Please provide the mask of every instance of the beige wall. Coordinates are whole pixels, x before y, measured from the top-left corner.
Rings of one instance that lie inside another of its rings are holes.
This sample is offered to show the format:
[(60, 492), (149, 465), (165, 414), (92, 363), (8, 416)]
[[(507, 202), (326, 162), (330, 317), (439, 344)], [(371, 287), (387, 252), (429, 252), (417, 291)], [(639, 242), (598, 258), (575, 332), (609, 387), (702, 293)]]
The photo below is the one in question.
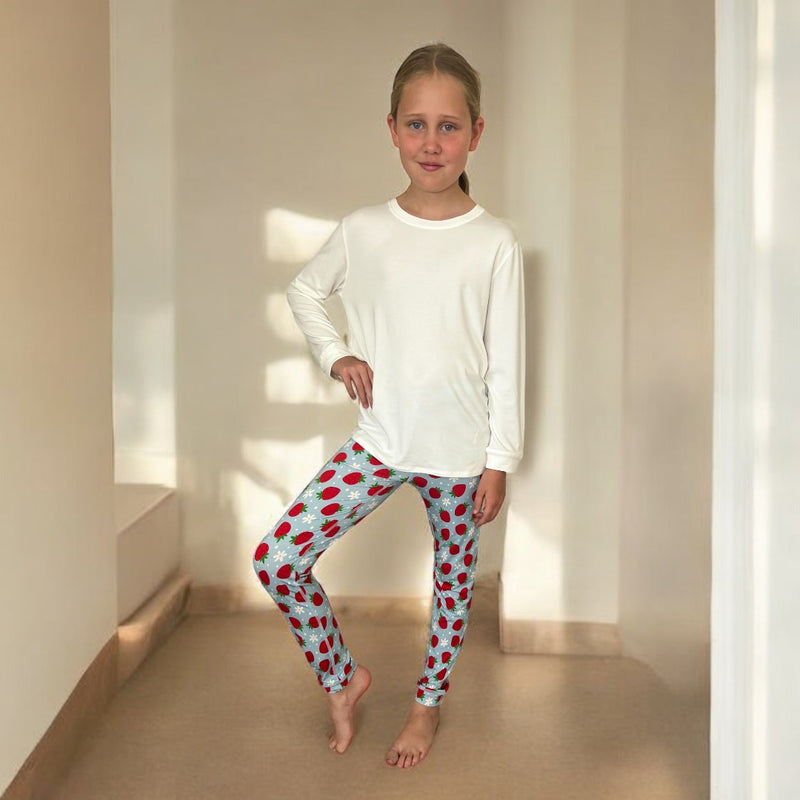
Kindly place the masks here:
[(628, 3), (625, 84), (625, 305), (624, 444), (620, 580), (620, 629), (628, 652), (650, 663), (675, 686), (698, 688), (708, 683), (710, 572), (711, 408), (712, 400), (714, 5), (710, 0), (639, 0)]
[[(406, 53), (421, 42), (443, 37), (480, 67), (485, 85), (486, 134), (469, 171), (477, 198), (496, 214), (503, 214), (502, 22), (493, 2), (411, 1), (400, 7), (364, 2), (264, 3), (193, 0), (175, 3), (176, 105), (177, 405), (179, 464), (178, 479), (183, 505), (185, 565), (198, 584), (241, 585), (261, 608), (270, 603), (253, 577), (250, 560), (253, 547), (318, 467), (348, 435), (356, 416), (340, 387), (320, 375), (289, 315), (283, 294), (289, 281), (321, 242), (305, 233), (297, 239), (284, 211), (316, 220), (336, 220), (360, 206), (383, 201), (404, 188), (403, 175), (385, 125), (392, 75)], [(321, 560), (318, 574), (329, 592), (362, 595), (427, 595), (430, 590), (431, 546), (423, 509), (412, 490), (403, 490)], [(495, 573), (501, 564), (502, 530), (497, 526), (484, 537), (481, 570)]]
[(174, 361), (174, 298), (173, 193), (172, 6), (167, 0), (111, 0), (111, 26), (113, 254), (114, 269), (113, 350), (114, 397), (115, 475), (118, 482), (175, 484)]
[(0, 4), (0, 88), (3, 122), (0, 126), (0, 160), (4, 166), (0, 192), (0, 384), (0, 562), (4, 568), (0, 587), (0, 790), (5, 788), (53, 718), (87, 666), (115, 631), (116, 598), (112, 500), (111, 386), (111, 244), (110, 240), (108, 4), (95, 0), (67, 4), (42, 0), (8, 0)]

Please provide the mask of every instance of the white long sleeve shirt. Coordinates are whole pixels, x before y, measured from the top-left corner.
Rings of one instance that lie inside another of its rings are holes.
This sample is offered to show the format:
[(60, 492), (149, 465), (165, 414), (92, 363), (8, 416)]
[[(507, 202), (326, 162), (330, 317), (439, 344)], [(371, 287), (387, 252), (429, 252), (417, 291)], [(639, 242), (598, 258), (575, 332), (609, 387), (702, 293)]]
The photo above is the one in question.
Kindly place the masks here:
[[(288, 301), (318, 363), (327, 375), (337, 359), (351, 354), (369, 363), (374, 372), (372, 409), (361, 407), (353, 437), (385, 464), (396, 469), (457, 477), (479, 475), (486, 467), (512, 473), (522, 456), (524, 418), (524, 300), (521, 250), (511, 229), (479, 206), (460, 216), (435, 222), (406, 213), (393, 198), (388, 203), (359, 210), (346, 217), (288, 288)], [(341, 295), (348, 325), (347, 344), (331, 323), (323, 303), (336, 292)]]

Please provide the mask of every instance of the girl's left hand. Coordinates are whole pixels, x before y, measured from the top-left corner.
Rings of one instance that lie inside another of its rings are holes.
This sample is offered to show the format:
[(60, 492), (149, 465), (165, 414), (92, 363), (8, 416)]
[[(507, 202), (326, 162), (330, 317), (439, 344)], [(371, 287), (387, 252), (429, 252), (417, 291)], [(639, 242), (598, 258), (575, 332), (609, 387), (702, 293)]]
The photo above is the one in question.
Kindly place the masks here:
[(473, 519), (478, 526), (491, 522), (496, 516), (500, 510), (504, 501), (506, 490), (506, 472), (486, 468), (481, 476), (476, 492), (474, 504)]

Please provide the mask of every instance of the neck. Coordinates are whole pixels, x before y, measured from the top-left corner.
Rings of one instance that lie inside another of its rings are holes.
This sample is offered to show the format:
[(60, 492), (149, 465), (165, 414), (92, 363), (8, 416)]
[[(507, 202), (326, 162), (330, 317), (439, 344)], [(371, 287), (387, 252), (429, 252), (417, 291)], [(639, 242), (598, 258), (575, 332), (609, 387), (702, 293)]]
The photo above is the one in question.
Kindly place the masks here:
[(421, 218), (431, 220), (443, 220), (466, 214), (477, 204), (456, 185), (443, 192), (433, 193), (415, 191), (412, 184), (400, 195), (396, 199), (401, 208), (408, 213)]

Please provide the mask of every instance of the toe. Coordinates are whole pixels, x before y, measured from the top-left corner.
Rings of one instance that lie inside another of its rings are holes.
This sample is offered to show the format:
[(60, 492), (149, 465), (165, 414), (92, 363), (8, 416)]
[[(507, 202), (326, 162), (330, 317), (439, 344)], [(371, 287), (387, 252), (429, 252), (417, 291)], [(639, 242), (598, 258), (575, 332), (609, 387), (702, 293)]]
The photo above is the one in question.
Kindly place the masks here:
[(387, 765), (393, 766), (397, 766), (400, 756), (399, 752), (394, 748), (388, 751), (385, 758)]

